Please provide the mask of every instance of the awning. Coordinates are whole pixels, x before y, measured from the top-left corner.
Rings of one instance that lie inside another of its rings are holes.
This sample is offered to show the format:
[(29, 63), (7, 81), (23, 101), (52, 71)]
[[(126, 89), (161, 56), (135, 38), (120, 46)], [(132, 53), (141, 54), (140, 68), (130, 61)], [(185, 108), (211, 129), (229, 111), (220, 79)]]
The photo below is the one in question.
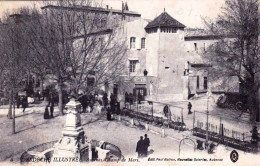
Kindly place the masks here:
[(135, 88), (146, 88), (146, 84), (135, 84)]
[(138, 61), (140, 60), (136, 57), (129, 57), (128, 60), (132, 60), (135, 61), (133, 60)]

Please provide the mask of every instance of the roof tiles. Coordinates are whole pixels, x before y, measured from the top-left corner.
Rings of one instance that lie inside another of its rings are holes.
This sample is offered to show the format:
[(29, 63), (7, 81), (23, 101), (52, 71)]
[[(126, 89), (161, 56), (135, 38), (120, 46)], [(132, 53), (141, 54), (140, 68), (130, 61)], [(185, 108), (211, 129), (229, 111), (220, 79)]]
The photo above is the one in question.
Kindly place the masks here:
[(145, 28), (146, 29), (158, 27), (166, 27), (181, 28), (185, 28), (185, 24), (184, 26), (183, 24), (179, 22), (168, 14), (167, 12), (164, 12), (161, 14), (148, 24)]

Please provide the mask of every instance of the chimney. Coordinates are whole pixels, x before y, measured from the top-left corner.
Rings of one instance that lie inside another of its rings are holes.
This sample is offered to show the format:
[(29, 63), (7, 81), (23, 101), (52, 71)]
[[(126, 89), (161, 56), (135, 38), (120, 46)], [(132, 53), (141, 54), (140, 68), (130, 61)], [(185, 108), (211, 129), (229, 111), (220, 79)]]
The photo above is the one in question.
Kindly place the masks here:
[(109, 5), (106, 5), (107, 10), (109, 10)]
[(122, 13), (125, 9), (125, 6), (122, 0)]
[(128, 11), (129, 11), (129, 9), (126, 1), (125, 4), (125, 10)]

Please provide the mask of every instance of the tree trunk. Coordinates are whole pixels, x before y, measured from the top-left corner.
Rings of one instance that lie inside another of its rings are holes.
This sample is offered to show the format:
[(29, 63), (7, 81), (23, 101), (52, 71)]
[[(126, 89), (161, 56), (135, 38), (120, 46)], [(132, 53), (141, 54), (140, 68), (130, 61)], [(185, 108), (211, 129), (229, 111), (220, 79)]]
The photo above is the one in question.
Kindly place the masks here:
[(260, 89), (258, 89), (256, 96), (256, 105), (257, 103), (256, 108), (256, 122), (260, 122)]
[(33, 87), (34, 89), (33, 88), (34, 92), (36, 92), (37, 84), (38, 80), (37, 82), (38, 79), (38, 76), (36, 75), (35, 74)]
[[(15, 104), (13, 104), (13, 114), (12, 127), (12, 133), (15, 134)], [(14, 100), (15, 102), (14, 94), (13, 96), (13, 103), (15, 103)]]
[(9, 108), (7, 117), (10, 119), (12, 119), (12, 95), (9, 91)]
[(43, 79), (44, 78), (40, 77), (40, 94), (43, 94)]
[(59, 104), (58, 102), (59, 111), (60, 115), (64, 115), (63, 110), (63, 100), (62, 87), (62, 83), (58, 83), (58, 90)]
[(257, 112), (259, 112), (259, 107), (258, 103), (260, 102), (257, 101), (258, 91), (254, 90), (254, 88), (252, 88), (247, 92), (252, 92), (248, 94), (248, 104), (250, 112), (250, 120), (253, 124), (255, 122), (257, 118), (256, 115), (257, 117)]

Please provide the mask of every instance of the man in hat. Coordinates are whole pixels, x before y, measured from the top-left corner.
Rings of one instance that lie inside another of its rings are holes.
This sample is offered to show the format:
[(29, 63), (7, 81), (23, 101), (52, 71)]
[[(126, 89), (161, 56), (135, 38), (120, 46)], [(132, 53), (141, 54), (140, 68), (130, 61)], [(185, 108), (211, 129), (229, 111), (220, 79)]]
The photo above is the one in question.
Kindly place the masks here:
[(148, 148), (150, 145), (150, 140), (147, 135), (146, 133), (144, 136), (145, 137), (143, 143), (144, 141), (144, 156), (147, 157), (148, 153)]
[(139, 141), (137, 142), (136, 151), (138, 154), (138, 156), (139, 158), (143, 156), (144, 154), (144, 143), (143, 136), (141, 136)]

